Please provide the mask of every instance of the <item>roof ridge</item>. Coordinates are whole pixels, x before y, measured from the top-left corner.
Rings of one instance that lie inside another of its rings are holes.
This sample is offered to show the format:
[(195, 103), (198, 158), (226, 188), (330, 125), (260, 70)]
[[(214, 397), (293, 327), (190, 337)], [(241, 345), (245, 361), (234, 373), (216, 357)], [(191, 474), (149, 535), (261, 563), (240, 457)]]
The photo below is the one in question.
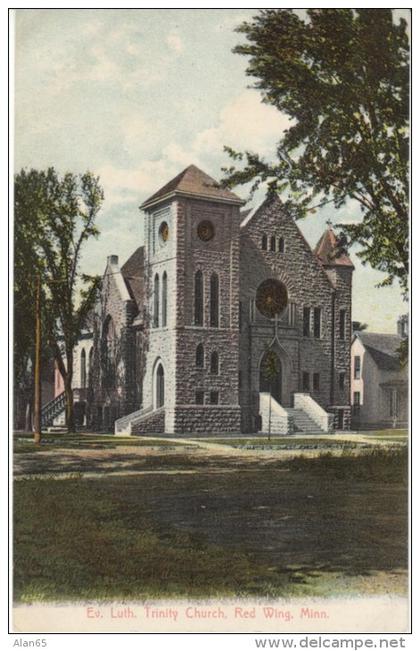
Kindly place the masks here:
[(222, 187), (222, 184), (192, 163), (164, 185), (141, 205), (143, 209), (152, 204), (163, 200), (176, 193), (183, 194), (189, 196), (194, 196), (223, 201), (240, 205), (244, 203), (239, 197), (227, 188)]

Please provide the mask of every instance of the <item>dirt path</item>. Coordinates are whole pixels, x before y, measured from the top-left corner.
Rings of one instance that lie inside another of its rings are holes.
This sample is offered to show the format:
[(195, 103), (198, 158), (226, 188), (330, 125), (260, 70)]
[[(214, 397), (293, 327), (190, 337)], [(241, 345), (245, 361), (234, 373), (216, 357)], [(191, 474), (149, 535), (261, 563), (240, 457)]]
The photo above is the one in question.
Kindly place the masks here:
[[(73, 478), (89, 478), (107, 475), (118, 476), (127, 475), (164, 474), (176, 474), (208, 472), (231, 472), (244, 471), (249, 464), (255, 470), (264, 470), (268, 461), (285, 460), (295, 457), (316, 457), (327, 451), (336, 457), (344, 453), (342, 448), (308, 449), (244, 449), (208, 440), (160, 437), (153, 437), (153, 443), (149, 445), (119, 445), (112, 449), (95, 449), (59, 448), (52, 450), (41, 450), (16, 453), (14, 459), (14, 474), (16, 479), (47, 477)], [(326, 441), (349, 442), (367, 444), (388, 445), (383, 441), (374, 441), (367, 436), (349, 435), (325, 436)], [(355, 449), (351, 453), (362, 455), (366, 448)], [(304, 437), (309, 442), (321, 437)], [(146, 439), (139, 437), (132, 437), (133, 442)], [(255, 445), (261, 444), (261, 440), (255, 438)], [(152, 445), (163, 441), (165, 445)], [(168, 443), (177, 444), (171, 448)]]

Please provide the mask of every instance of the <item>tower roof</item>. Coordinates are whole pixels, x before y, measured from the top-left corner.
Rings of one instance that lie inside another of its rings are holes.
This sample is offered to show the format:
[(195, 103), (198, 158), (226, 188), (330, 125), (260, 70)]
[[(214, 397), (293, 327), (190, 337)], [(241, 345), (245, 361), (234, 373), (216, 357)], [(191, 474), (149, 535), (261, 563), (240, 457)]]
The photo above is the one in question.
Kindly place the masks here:
[(214, 179), (198, 168), (194, 165), (190, 165), (145, 201), (141, 206), (142, 209), (176, 194), (181, 195), (201, 197), (234, 204), (241, 205), (245, 202), (235, 194), (229, 190), (224, 188)]
[(344, 249), (342, 243), (337, 238), (332, 228), (330, 226), (324, 233), (318, 242), (315, 248), (315, 254), (323, 265), (328, 266), (346, 266), (354, 269), (354, 265)]

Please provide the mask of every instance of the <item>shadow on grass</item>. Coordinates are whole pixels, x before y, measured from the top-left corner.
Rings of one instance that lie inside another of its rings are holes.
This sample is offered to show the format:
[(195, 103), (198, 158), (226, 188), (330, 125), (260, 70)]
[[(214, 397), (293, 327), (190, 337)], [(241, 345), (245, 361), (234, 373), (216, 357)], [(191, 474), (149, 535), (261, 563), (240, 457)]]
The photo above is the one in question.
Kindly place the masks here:
[[(340, 474), (335, 458), (292, 460), (289, 473), (279, 473), (275, 464), (266, 465), (246, 473), (220, 474), (203, 471), (196, 475), (117, 477), (108, 476), (105, 480), (17, 481), (14, 495), (15, 573), (15, 599), (19, 601), (66, 599), (104, 599), (178, 597), (329, 595), (344, 592), (389, 591), (396, 576), (403, 576), (407, 562), (407, 493), (403, 482), (396, 478), (398, 464), (393, 456), (369, 459), (361, 476), (361, 459), (348, 459), (349, 472)], [(394, 471), (394, 481), (388, 481), (389, 465)], [(359, 480), (354, 480), (358, 464)]]

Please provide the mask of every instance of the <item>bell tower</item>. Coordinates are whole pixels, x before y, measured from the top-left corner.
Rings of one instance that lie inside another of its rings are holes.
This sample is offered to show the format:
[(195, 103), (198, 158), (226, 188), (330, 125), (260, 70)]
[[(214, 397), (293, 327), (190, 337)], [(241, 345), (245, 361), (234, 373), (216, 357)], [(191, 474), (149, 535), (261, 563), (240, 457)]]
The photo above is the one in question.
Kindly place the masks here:
[(148, 326), (148, 345), (143, 394), (145, 407), (150, 405), (155, 409), (163, 407), (165, 411), (165, 431), (183, 434), (206, 432), (240, 432), (239, 383), (239, 211), (242, 200), (192, 164), (146, 201), (141, 207), (145, 212), (145, 255), (147, 286)]

